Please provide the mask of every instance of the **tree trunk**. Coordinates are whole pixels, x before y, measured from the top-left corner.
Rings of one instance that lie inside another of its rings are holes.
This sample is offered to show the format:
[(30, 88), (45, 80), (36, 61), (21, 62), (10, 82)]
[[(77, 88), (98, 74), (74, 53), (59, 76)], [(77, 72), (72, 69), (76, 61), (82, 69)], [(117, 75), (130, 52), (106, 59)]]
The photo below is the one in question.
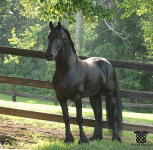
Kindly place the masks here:
[(16, 85), (12, 85), (12, 101), (15, 102), (16, 102)]
[(82, 12), (80, 11), (78, 11), (76, 15), (75, 31), (75, 47), (77, 51), (79, 51), (80, 54), (81, 51), (79, 50), (83, 49), (85, 49), (85, 48), (84, 33), (83, 35), (84, 31), (83, 26), (83, 19)]

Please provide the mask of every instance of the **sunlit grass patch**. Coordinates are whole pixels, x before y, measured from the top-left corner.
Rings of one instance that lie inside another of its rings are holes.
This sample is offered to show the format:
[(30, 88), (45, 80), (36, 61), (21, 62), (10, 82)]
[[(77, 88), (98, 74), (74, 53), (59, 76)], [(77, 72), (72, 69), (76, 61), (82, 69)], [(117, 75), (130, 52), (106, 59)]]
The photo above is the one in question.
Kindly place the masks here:
[(144, 147), (141, 145), (136, 144), (132, 144), (128, 142), (122, 142), (122, 143), (107, 141), (108, 140), (104, 140), (100, 141), (97, 141), (91, 142), (88, 144), (79, 144), (76, 142), (73, 144), (66, 144), (62, 142), (56, 141), (42, 141), (38, 142), (38, 144), (33, 146), (33, 149), (36, 150), (126, 150), (124, 149), (129, 150), (142, 150), (146, 149), (148, 150), (152, 150), (153, 147), (148, 145), (144, 145), (146, 146)]
[[(14, 108), (19, 109), (35, 111), (47, 113), (58, 114), (58, 115), (62, 115), (62, 111), (60, 106), (51, 105), (39, 104), (29, 104), (21, 102), (16, 102), (16, 103), (8, 101), (0, 100), (1, 106), (4, 107)], [(123, 111), (123, 121), (126, 122), (135, 123), (144, 124), (148, 124), (153, 125), (153, 114), (140, 113), (130, 112)], [(83, 117), (85, 118), (89, 118), (94, 119), (94, 117), (93, 110), (90, 108), (83, 108)], [(69, 107), (69, 111), (70, 115), (71, 116), (75, 117), (76, 115), (76, 108), (74, 107)], [(106, 111), (107, 110), (103, 109), (103, 119), (106, 119)]]
[(71, 145), (69, 144), (65, 144), (62, 142), (50, 140), (51, 141), (47, 140), (43, 140), (45, 141), (40, 140), (39, 139), (38, 144), (34, 145), (32, 149), (37, 150), (66, 150), (70, 149)]
[[(23, 102), (31, 104), (43, 104), (50, 105), (54, 105), (54, 101), (36, 99), (32, 98), (21, 97), (17, 96), (16, 99), (17, 102)], [(12, 96), (4, 95), (5, 94), (0, 94), (0, 100), (3, 100), (7, 101), (12, 102)]]

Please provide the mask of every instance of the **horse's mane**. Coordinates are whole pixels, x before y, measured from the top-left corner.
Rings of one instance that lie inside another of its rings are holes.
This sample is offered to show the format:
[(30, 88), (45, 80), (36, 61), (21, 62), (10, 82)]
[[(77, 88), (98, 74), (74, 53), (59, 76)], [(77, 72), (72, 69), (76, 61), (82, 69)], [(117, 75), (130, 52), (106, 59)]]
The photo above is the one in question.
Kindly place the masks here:
[(69, 31), (65, 28), (61, 28), (64, 30), (68, 37), (70, 41), (70, 43), (72, 47), (73, 52), (76, 54), (76, 50), (75, 50), (73, 41), (72, 41)]

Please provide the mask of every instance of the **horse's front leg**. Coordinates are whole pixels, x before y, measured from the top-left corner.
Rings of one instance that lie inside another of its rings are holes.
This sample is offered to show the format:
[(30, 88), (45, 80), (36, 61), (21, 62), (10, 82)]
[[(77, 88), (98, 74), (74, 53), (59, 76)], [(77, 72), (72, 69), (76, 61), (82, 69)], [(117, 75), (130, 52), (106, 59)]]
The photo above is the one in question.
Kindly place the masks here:
[(88, 143), (88, 140), (84, 132), (83, 127), (83, 123), (82, 108), (82, 99), (81, 98), (77, 98), (76, 100), (75, 98), (76, 112), (76, 116), (77, 122), (79, 126), (80, 134), (80, 138), (79, 143)]
[(61, 106), (63, 114), (63, 118), (65, 123), (65, 131), (66, 137), (64, 141), (65, 143), (70, 142), (74, 142), (74, 139), (71, 132), (70, 127), (70, 123), (68, 110), (67, 101), (66, 100), (58, 99), (59, 103)]

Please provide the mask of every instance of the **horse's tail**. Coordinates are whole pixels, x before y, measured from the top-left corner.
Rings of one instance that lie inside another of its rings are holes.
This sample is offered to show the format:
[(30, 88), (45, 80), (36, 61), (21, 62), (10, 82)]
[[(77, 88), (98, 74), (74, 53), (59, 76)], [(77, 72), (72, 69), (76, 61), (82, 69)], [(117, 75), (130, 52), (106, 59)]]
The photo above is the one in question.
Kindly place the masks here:
[(112, 109), (112, 107), (114, 107), (110, 102), (109, 104), (109, 100), (110, 99), (106, 100), (106, 104), (107, 118), (109, 124), (112, 129), (113, 127), (113, 123), (116, 122), (117, 128), (119, 130), (121, 129), (122, 121), (122, 103), (120, 97), (120, 92), (117, 79), (116, 76), (115, 70), (113, 70), (113, 74), (114, 86), (115, 84), (114, 88), (113, 97), (115, 97), (115, 101), (113, 102), (115, 106), (115, 113)]
[(117, 119), (118, 129), (120, 130), (121, 129), (122, 121), (122, 102), (120, 96), (120, 91), (117, 78), (116, 75), (115, 70), (113, 70), (114, 77), (115, 87), (115, 94), (114, 92), (116, 99), (115, 98), (116, 102), (116, 106), (117, 116), (116, 114)]

